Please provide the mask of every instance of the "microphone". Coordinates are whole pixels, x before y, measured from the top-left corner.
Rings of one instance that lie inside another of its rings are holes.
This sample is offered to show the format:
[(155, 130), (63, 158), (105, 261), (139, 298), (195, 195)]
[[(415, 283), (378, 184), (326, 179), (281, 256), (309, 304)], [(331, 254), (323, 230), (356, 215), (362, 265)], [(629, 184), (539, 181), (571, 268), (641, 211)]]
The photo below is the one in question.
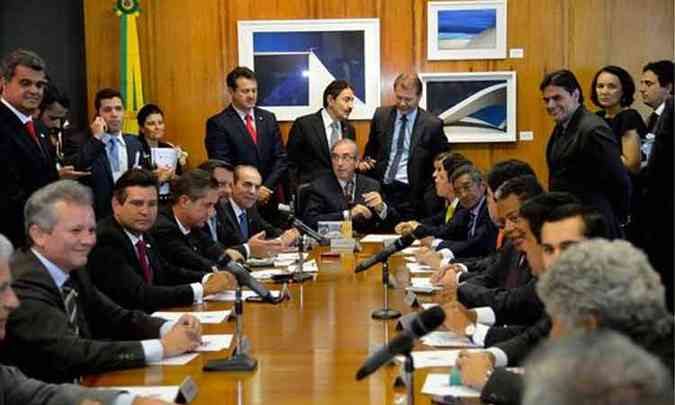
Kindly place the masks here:
[(359, 263), (355, 269), (355, 274), (366, 270), (374, 265), (385, 261), (393, 254), (409, 246), (414, 242), (415, 238), (411, 233), (409, 233), (397, 239), (391, 244), (375, 255)]
[(416, 316), (409, 329), (406, 329), (368, 358), (356, 374), (356, 379), (361, 380), (374, 372), (397, 355), (411, 352), (416, 340), (439, 327), (445, 319), (445, 313), (440, 306), (436, 306), (421, 312)]
[(247, 287), (253, 291), (262, 298), (263, 301), (271, 303), (275, 303), (277, 302), (269, 290), (260, 283), (240, 264), (231, 260), (221, 265), (224, 269), (235, 277), (240, 287)]
[(324, 246), (329, 244), (329, 241), (323, 236), (308, 226), (294, 215), (290, 207), (286, 205), (280, 204), (279, 207), (279, 212), (286, 214), (288, 218), (288, 222), (292, 225), (291, 226), (296, 228), (302, 233), (317, 241), (320, 245)]

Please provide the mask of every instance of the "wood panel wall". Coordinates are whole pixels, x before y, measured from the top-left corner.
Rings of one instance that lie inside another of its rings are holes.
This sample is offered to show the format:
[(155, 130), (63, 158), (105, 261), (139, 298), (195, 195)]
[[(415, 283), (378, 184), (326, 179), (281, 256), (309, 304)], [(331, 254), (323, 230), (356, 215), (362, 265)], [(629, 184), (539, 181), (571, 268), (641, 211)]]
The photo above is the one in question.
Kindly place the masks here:
[[(158, 103), (165, 110), (168, 140), (183, 146), (190, 154), (190, 166), (198, 165), (206, 156), (203, 144), (206, 119), (229, 104), (225, 89), (225, 74), (237, 64), (237, 20), (263, 19), (380, 18), (382, 93), (382, 104), (393, 102), (392, 82), (400, 71), (445, 72), (511, 70), (517, 71), (517, 126), (519, 131), (534, 131), (534, 140), (508, 143), (454, 145), (454, 149), (463, 153), (484, 169), (505, 158), (519, 158), (530, 162), (542, 180), (547, 174), (544, 149), (553, 124), (547, 116), (540, 101), (539, 82), (546, 72), (564, 67), (575, 71), (587, 94), (593, 75), (602, 65), (613, 64), (624, 66), (638, 82), (643, 63), (660, 59), (673, 59), (673, 0), (508, 0), (508, 29), (507, 48), (524, 48), (524, 58), (481, 61), (426, 61), (426, 34), (427, 0), (203, 0), (187, 2), (183, 0), (141, 0), (142, 13), (139, 19), (139, 31), (146, 102)], [(119, 22), (109, 1), (84, 0), (88, 105), (92, 106), (95, 93), (100, 87), (119, 87)], [(362, 148), (368, 138), (369, 121), (356, 121), (358, 143)], [(291, 123), (282, 123), (282, 133), (287, 137)], [(645, 112), (638, 95), (635, 106)]]

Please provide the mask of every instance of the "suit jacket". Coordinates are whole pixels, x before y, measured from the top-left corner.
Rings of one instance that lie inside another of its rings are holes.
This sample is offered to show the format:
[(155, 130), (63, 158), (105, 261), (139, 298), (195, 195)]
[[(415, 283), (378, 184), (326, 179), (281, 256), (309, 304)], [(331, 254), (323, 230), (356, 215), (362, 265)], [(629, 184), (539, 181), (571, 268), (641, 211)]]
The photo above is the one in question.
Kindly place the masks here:
[(18, 253), (12, 269), (14, 289), (21, 303), (18, 309), (14, 310), (9, 317), (7, 325), (7, 335), (2, 347), (2, 359), (18, 367), (29, 376), (48, 382), (67, 382), (83, 375), (128, 368), (145, 366), (144, 351), (139, 340), (159, 338), (159, 328), (166, 321), (156, 318), (152, 318), (141, 312), (125, 310), (114, 303), (93, 285), (85, 269), (70, 271), (70, 278), (78, 294), (77, 299), (79, 335), (75, 333), (69, 325), (63, 298), (48, 271), (31, 251)]
[[(443, 123), (439, 118), (418, 107), (416, 119), (413, 125), (407, 172), (411, 193), (411, 200), (419, 213), (419, 217), (423, 217), (425, 212), (423, 198), (427, 189), (433, 187), (432, 175), (433, 171), (433, 160), (436, 155), (449, 149), (447, 139), (443, 131)], [(388, 163), (394, 134), (397, 109), (393, 106), (377, 108), (371, 121), (369, 136), (364, 155), (371, 157), (377, 161), (372, 174), (381, 182), (384, 178)]]
[(189, 283), (200, 283), (203, 273), (182, 269), (169, 264), (160, 254), (158, 245), (149, 232), (143, 235), (149, 264), (152, 270), (151, 284), (147, 283), (135, 248), (122, 227), (112, 216), (97, 223), (97, 243), (89, 255), (87, 268), (96, 287), (121, 306), (128, 309), (136, 309), (151, 313), (161, 308), (191, 305), (194, 300), (193, 291)]
[[(316, 229), (319, 221), (340, 221), (344, 220), (343, 211), (350, 209), (344, 196), (343, 190), (334, 174), (330, 173), (315, 180), (311, 183), (309, 194), (304, 214), (304, 220), (308, 226)], [(368, 233), (384, 223), (391, 223), (390, 218), (396, 215), (392, 207), (387, 206), (387, 217), (384, 222), (373, 209), (371, 209), (372, 217), (368, 220), (360, 216), (352, 219), (354, 229), (360, 233)], [(380, 185), (376, 180), (356, 173), (354, 204), (365, 204), (362, 194), (370, 192), (380, 192)]]
[[(290, 130), (287, 146), (289, 165), (289, 172), (294, 191), (298, 184), (307, 183), (319, 177), (332, 172), (332, 165), (330, 157), (330, 146), (327, 139), (321, 110), (315, 113), (303, 116), (295, 120)], [(343, 121), (342, 126), (342, 137), (348, 139), (355, 140), (355, 129), (349, 122)]]
[(456, 258), (477, 257), (482, 257), (487, 256), (495, 251), (496, 241), (498, 230), (490, 218), (487, 206), (487, 202), (483, 202), (479, 210), (476, 220), (473, 237), (468, 238), (470, 215), (470, 210), (463, 207), (459, 206), (450, 222), (440, 227), (433, 227), (422, 224), (415, 229), (414, 234), (416, 238), (420, 239), (427, 236), (433, 236), (444, 241), (438, 246), (438, 250), (447, 248), (451, 250)]
[[(91, 136), (81, 147), (76, 165), (76, 170), (86, 171), (90, 171), (91, 175), (82, 178), (82, 182), (92, 188), (94, 196), (94, 205), (96, 217), (99, 220), (112, 215), (112, 208), (111, 201), (114, 182), (113, 176), (104, 143)], [(132, 168), (136, 164), (145, 167), (143, 161), (143, 148), (136, 136), (128, 134), (122, 134), (123, 138), (126, 144), (128, 168)]]
[[(231, 246), (238, 248), (248, 241), (242, 236), (238, 218), (236, 218), (235, 213), (230, 201), (222, 202), (222, 213), (224, 234), (227, 235), (226, 242), (227, 246)], [(275, 227), (262, 218), (255, 205), (253, 207), (246, 210), (246, 215), (249, 233), (249, 238), (258, 233), (264, 231), (267, 239), (279, 237), (282, 233), (281, 229)]]
[(254, 116), (258, 143), (254, 143), (243, 122), (234, 107), (230, 105), (220, 113), (209, 118), (206, 124), (206, 130), (205, 145), (209, 159), (218, 159), (226, 161), (235, 166), (243, 164), (250, 165), (257, 167), (261, 174), (264, 186), (274, 191), (279, 181), (283, 179), (287, 173), (288, 163), (286, 152), (283, 145), (279, 126), (273, 113), (256, 107), (253, 112)]
[(24, 229), (24, 218), (23, 211), (25, 203), (33, 192), (49, 183), (58, 179), (55, 162), (49, 152), (49, 141), (46, 134), (38, 133), (39, 147), (30, 136), (27, 130), (16, 115), (2, 103), (0, 103), (0, 210), (4, 218), (0, 222), (0, 232), (9, 238), (15, 246), (22, 246), (26, 244)]
[(213, 239), (210, 227), (208, 223), (203, 226), (201, 230), (205, 234), (211, 239), (218, 242), (226, 248), (230, 248), (236, 250), (246, 258), (247, 256), (247, 251), (243, 244), (247, 241), (243, 241), (240, 232), (233, 232), (234, 225), (237, 225), (238, 230), (238, 224), (232, 224), (232, 215), (228, 215), (226, 206), (230, 203), (226, 201), (220, 201), (215, 207), (216, 215), (216, 239)]
[[(497, 261), (484, 271), (469, 279), (458, 287), (458, 300), (465, 306), (470, 308), (491, 305), (494, 301), (495, 295), (501, 291), (516, 288), (526, 284), (532, 279), (532, 276), (527, 261), (522, 253), (518, 251), (509, 243), (499, 257)], [(515, 275), (512, 286), (507, 286), (509, 276), (512, 271)]]
[(549, 190), (570, 192), (579, 198), (582, 203), (596, 208), (601, 212), (608, 222), (613, 237), (620, 236), (619, 224), (625, 221), (629, 207), (631, 188), (628, 174), (620, 158), (619, 146), (611, 129), (601, 118), (580, 106), (574, 113), (565, 129), (561, 124), (556, 125), (547, 145), (546, 156), (549, 169)]
[(23, 373), (14, 367), (0, 366), (0, 405), (11, 405), (15, 404), (32, 405), (49, 405), (80, 404), (84, 399), (95, 400), (107, 405), (112, 405), (116, 397), (120, 395), (122, 391), (103, 390), (99, 389), (82, 387), (78, 385), (70, 384), (63, 384), (59, 385), (47, 383), (26, 377)]
[(201, 229), (193, 228), (188, 235), (184, 235), (179, 227), (170, 205), (160, 210), (155, 224), (150, 233), (159, 249), (160, 256), (173, 265), (203, 274), (211, 272), (217, 261), (223, 254), (225, 249), (223, 245), (214, 241), (205, 233)]

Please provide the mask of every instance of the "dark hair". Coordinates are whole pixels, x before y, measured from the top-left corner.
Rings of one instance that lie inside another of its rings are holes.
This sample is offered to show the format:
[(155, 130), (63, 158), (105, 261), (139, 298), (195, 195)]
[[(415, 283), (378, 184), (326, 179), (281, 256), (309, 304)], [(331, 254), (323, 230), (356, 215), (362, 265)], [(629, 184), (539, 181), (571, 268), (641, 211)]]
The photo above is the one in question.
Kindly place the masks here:
[(41, 116), (47, 108), (53, 104), (57, 103), (67, 109), (70, 108), (70, 101), (68, 97), (57, 88), (53, 82), (49, 81), (44, 93), (39, 109)]
[[(238, 165), (234, 167), (233, 174), (233, 182), (236, 183), (238, 182), (241, 175), (241, 171), (244, 170), (254, 170), (260, 177), (260, 173), (259, 171), (255, 166), (249, 165), (245, 165), (241, 164), (243, 165)], [(347, 138), (344, 138), (337, 142), (339, 142), (345, 140), (347, 140), (352, 141)]]
[(474, 183), (480, 183), (483, 179), (481, 171), (477, 168), (471, 164), (464, 164), (455, 169), (452, 173), (451, 178), (453, 183), (460, 177), (465, 175), (469, 175)]
[(579, 203), (578, 198), (571, 194), (566, 192), (547, 192), (538, 195), (524, 202), (520, 208), (520, 216), (527, 220), (531, 230), (539, 242), (541, 239), (541, 227), (546, 216), (556, 208), (566, 204)]
[(577, 89), (579, 93), (579, 104), (583, 104), (584, 99), (582, 90), (574, 74), (570, 71), (566, 69), (562, 69), (547, 74), (542, 81), (540, 85), (540, 91), (543, 91), (547, 86), (551, 85), (561, 87), (571, 94)]
[(176, 203), (181, 196), (185, 195), (192, 201), (194, 201), (204, 197), (211, 189), (217, 189), (217, 183), (211, 177), (208, 172), (201, 169), (192, 169), (183, 173), (183, 174), (173, 181), (171, 188), (173, 195), (173, 202)]
[(494, 165), (487, 174), (487, 183), (493, 193), (497, 191), (501, 185), (508, 180), (519, 176), (528, 175), (535, 176), (535, 173), (529, 164), (523, 161), (516, 159), (508, 159), (510, 160), (500, 161)]
[(124, 173), (116, 182), (113, 189), (113, 197), (121, 204), (125, 203), (127, 196), (127, 188), (132, 187), (140, 187), (144, 188), (149, 187), (153, 187), (158, 193), (159, 183), (157, 177), (149, 170), (141, 168), (131, 168)]
[(530, 199), (543, 193), (544, 191), (542, 187), (535, 176), (531, 175), (525, 175), (513, 178), (507, 181), (500, 186), (496, 192), (496, 199), (501, 200), (505, 199), (512, 195), (516, 195), (520, 202), (522, 203)]
[(599, 104), (596, 87), (599, 75), (604, 72), (617, 76), (621, 84), (622, 90), (622, 95), (620, 101), (620, 106), (625, 107), (629, 106), (634, 102), (635, 85), (634, 80), (628, 72), (622, 68), (614, 65), (610, 65), (604, 67), (597, 72), (592, 80), (591, 89), (591, 100), (593, 104), (599, 107), (603, 107)]
[(137, 121), (139, 128), (144, 127), (145, 122), (151, 114), (160, 114), (163, 118), (164, 114), (163, 112), (156, 104), (146, 104), (138, 111), (136, 117), (137, 117)]
[(421, 81), (417, 74), (411, 73), (402, 73), (394, 80), (394, 90), (399, 86), (405, 89), (408, 89), (414, 86), (417, 96), (420, 96), (422, 93), (423, 86)]
[(447, 175), (449, 182), (455, 170), (463, 166), (472, 166), (472, 162), (465, 158), (465, 156), (460, 153), (450, 153), (443, 158), (442, 164), (444, 169)]
[(583, 234), (587, 239), (596, 238), (609, 238), (609, 229), (606, 221), (604, 217), (597, 209), (576, 203), (562, 205), (557, 207), (544, 216), (542, 224), (561, 221), (570, 218), (581, 217), (584, 227)]
[(198, 168), (207, 172), (212, 175), (216, 168), (221, 168), (226, 170), (232, 172), (234, 171), (234, 167), (229, 163), (225, 161), (216, 159), (209, 159), (199, 164)]
[(350, 89), (354, 90), (352, 86), (348, 82), (344, 80), (333, 80), (325, 89), (323, 95), (323, 106), (325, 109), (328, 105), (328, 95), (335, 99), (337, 98), (342, 91), (346, 89)]
[(124, 106), (124, 100), (122, 97), (120, 92), (114, 89), (110, 88), (105, 88), (100, 90), (96, 94), (94, 103), (95, 109), (98, 112), (101, 106), (101, 101), (105, 99), (111, 99), (116, 97), (120, 99)]
[[(652, 62), (645, 65), (643, 69), (643, 73), (647, 71), (651, 71), (657, 76), (659, 83), (660, 87), (666, 87), (670, 84), (673, 84), (674, 69), (674, 63), (669, 60), (662, 60), (660, 61)], [(670, 93), (673, 94), (673, 90), (672, 87)]]
[(7, 54), (0, 63), (0, 72), (6, 81), (10, 81), (14, 75), (17, 66), (21, 65), (37, 71), (46, 71), (46, 65), (43, 59), (36, 53), (32, 51), (24, 49), (17, 49)]
[(226, 80), (227, 85), (231, 90), (236, 90), (237, 86), (236, 82), (238, 78), (243, 77), (250, 80), (256, 80), (255, 72), (247, 67), (238, 66), (228, 73)]

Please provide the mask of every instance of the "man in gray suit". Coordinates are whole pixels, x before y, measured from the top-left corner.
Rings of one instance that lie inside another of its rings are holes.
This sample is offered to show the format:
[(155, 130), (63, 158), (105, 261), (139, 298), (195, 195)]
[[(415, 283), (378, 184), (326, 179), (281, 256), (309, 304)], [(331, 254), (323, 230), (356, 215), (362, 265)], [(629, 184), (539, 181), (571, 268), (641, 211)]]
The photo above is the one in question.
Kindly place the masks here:
[[(23, 404), (27, 405), (40, 404), (53, 405), (66, 404), (80, 404), (87, 400), (94, 400), (104, 404), (121, 405), (125, 404), (142, 405), (155, 405), (166, 404), (162, 401), (143, 398), (135, 398), (131, 394), (119, 391), (91, 389), (72, 384), (48, 384), (38, 380), (28, 378), (16, 368), (5, 366), (0, 366), (0, 405), (9, 404)], [(19, 302), (10, 285), (11, 281), (9, 266), (9, 260), (13, 250), (11, 243), (0, 233), (0, 341), (4, 339), (6, 322), (9, 314), (19, 306)]]

